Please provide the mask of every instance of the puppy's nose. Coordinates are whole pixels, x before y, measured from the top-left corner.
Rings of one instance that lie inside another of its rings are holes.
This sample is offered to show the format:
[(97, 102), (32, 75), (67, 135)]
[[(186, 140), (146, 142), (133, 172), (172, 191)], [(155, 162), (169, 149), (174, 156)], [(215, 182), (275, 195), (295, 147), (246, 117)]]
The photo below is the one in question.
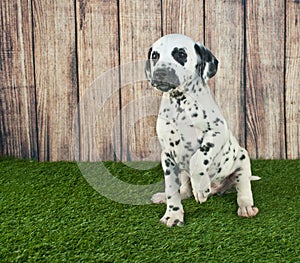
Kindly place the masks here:
[(164, 77), (166, 77), (168, 73), (166, 69), (158, 69), (154, 72), (154, 76), (153, 76), (155, 80), (162, 80), (166, 78)]

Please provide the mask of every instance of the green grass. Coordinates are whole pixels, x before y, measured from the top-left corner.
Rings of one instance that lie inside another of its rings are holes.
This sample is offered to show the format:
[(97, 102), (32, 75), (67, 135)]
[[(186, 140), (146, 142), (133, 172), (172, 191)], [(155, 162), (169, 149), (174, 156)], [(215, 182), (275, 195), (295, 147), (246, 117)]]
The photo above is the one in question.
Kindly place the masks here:
[[(260, 209), (259, 215), (251, 219), (241, 219), (236, 214), (236, 193), (212, 197), (203, 205), (196, 204), (192, 199), (184, 201), (185, 215), (185, 227), (168, 228), (159, 223), (159, 219), (164, 213), (165, 205), (126, 205), (112, 201), (102, 196), (89, 185), (81, 174), (76, 163), (61, 162), (55, 163), (46, 163), (9, 159), (0, 159), (0, 262), (169, 262), (300, 262), (299, 209), (300, 160), (290, 161), (253, 161), (253, 175), (262, 176), (262, 180), (253, 183), (255, 203)], [(163, 178), (160, 166), (144, 171), (135, 170), (118, 163), (105, 163), (111, 172), (124, 181), (140, 184), (157, 182)]]

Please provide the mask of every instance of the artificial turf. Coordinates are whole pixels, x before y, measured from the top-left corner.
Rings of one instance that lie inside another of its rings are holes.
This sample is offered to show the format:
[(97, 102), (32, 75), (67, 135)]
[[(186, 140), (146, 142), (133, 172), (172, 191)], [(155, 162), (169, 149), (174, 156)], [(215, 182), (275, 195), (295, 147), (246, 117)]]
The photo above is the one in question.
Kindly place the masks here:
[[(239, 218), (236, 214), (237, 206), (235, 193), (212, 197), (204, 204), (200, 205), (191, 199), (183, 201), (185, 212), (185, 227), (168, 228), (159, 223), (159, 219), (164, 213), (165, 205), (131, 205), (119, 203), (102, 196), (90, 186), (82, 175), (76, 163), (65, 162), (47, 163), (10, 159), (0, 159), (0, 262), (176, 262), (300, 262), (299, 209), (300, 160), (290, 160), (270, 161), (258, 160), (252, 162), (253, 175), (261, 176), (262, 180), (252, 183), (256, 206), (261, 210), (257, 217), (249, 219)], [(108, 162), (104, 165), (120, 179), (131, 183), (142, 184), (157, 182), (162, 179), (162, 171), (159, 165), (149, 170), (133, 169), (121, 163)]]

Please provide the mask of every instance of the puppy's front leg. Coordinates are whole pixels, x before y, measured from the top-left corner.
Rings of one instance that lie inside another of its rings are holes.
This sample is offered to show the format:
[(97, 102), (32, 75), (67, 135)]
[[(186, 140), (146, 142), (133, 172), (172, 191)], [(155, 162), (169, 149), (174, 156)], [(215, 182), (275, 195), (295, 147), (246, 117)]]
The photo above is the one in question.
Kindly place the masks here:
[(224, 137), (219, 135), (224, 133), (221, 128), (219, 134), (215, 135), (215, 130), (208, 131), (199, 141), (201, 141), (201, 144), (198, 150), (192, 155), (190, 162), (190, 167), (191, 183), (195, 200), (200, 203), (204, 203), (207, 199), (211, 193), (211, 181), (208, 172), (209, 168), (212, 164), (213, 160), (217, 155), (220, 151), (220, 149), (224, 143)]
[(195, 200), (200, 203), (204, 203), (207, 199), (211, 192), (211, 184), (209, 176), (207, 172), (207, 170), (209, 163), (209, 159), (205, 159), (202, 152), (199, 150), (197, 150), (192, 157), (190, 161), (190, 165), (191, 183)]
[(167, 207), (165, 215), (161, 219), (160, 221), (170, 227), (178, 225), (179, 226), (184, 224), (184, 212), (183, 207), (181, 203), (181, 198), (179, 189), (180, 189), (179, 169), (178, 167), (171, 157), (169, 153), (163, 151), (161, 161), (162, 159), (162, 166), (164, 171), (165, 183), (165, 191)]

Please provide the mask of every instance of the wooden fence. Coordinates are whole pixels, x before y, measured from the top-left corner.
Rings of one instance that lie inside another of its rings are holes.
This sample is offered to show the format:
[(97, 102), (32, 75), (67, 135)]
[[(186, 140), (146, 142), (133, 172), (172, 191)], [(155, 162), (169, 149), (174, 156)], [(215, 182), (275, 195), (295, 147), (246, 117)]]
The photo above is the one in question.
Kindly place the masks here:
[(162, 35), (170, 33), (184, 33), (204, 43), (220, 61), (218, 74), (210, 81), (210, 86), (231, 127), (241, 144), (247, 148), (252, 158), (300, 158), (300, 1), (285, 0), (206, 0), (50, 0), (0, 0), (0, 155), (46, 160), (159, 160), (160, 151), (155, 134), (155, 115), (158, 111), (160, 94), (149, 87), (143, 75), (143, 63), (138, 62), (146, 59), (149, 46)]

